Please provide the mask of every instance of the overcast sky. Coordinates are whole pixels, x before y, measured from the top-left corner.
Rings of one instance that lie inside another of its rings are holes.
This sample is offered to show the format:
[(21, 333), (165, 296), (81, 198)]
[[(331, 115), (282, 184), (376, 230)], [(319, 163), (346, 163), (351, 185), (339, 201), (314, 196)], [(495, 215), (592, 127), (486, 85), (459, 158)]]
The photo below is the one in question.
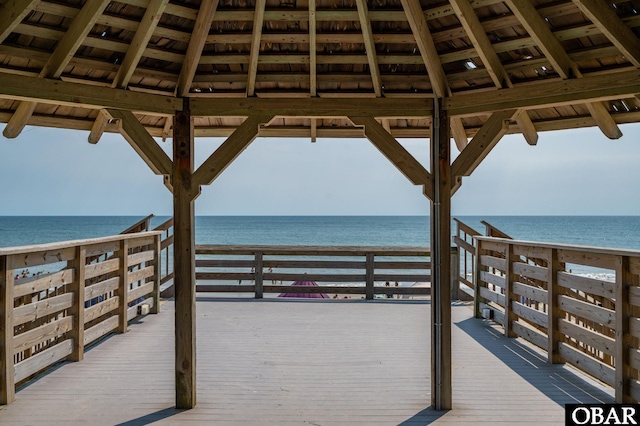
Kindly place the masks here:
[[(413, 185), (365, 139), (320, 139), (314, 144), (308, 139), (259, 138), (211, 185), (204, 188), (196, 203), (196, 215), (424, 215), (429, 213), (429, 202), (422, 194), (422, 188)], [(620, 126), (625, 136), (617, 141), (608, 140), (597, 128), (541, 133), (537, 147), (528, 146), (521, 135), (506, 136), (469, 178), (464, 178), (462, 186), (453, 199), (453, 215), (640, 215), (640, 124)], [(120, 135), (106, 134), (96, 146), (87, 143), (88, 132), (27, 127), (17, 139), (0, 138), (0, 177), (3, 184), (0, 215), (171, 215), (172, 199), (160, 176), (155, 176)], [(401, 143), (428, 168), (428, 140), (410, 140), (400, 139)], [(221, 139), (197, 139), (196, 144), (196, 164), (200, 163), (221, 143)], [(158, 143), (170, 154), (171, 140)]]

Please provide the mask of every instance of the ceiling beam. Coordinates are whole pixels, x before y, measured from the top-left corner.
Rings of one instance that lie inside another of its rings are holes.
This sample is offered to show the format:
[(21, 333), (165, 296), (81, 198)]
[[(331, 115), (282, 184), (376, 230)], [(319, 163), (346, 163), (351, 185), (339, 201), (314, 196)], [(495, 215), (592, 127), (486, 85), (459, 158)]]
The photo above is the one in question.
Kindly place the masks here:
[(363, 35), (365, 48), (370, 72), (374, 91), (377, 97), (382, 97), (382, 84), (375, 45), (373, 38), (373, 34), (370, 21), (366, 0), (356, 0), (356, 2), (361, 29)]
[(536, 128), (526, 110), (519, 110), (515, 117), (516, 122), (524, 137), (526, 141), (529, 145), (533, 146), (537, 145), (538, 139), (538, 134)]
[(634, 66), (640, 67), (640, 40), (628, 26), (621, 19), (610, 6), (609, 2), (605, 2), (601, 0), (574, 0), (573, 2), (622, 53)]
[(192, 184), (192, 188), (198, 192), (200, 186), (211, 184), (250, 144), (257, 137), (261, 125), (270, 121), (274, 115), (255, 115), (249, 117), (215, 150), (193, 174)]
[(18, 137), (26, 125), (36, 107), (37, 103), (33, 102), (20, 102), (15, 111), (8, 122), (3, 131), (3, 136), (10, 139)]
[(110, 87), (126, 88), (158, 24), (166, 6), (170, 0), (150, 0), (149, 4), (133, 38), (130, 43), (126, 54)]
[(452, 182), (456, 182), (458, 176), (470, 176), (477, 166), (482, 162), (508, 130), (509, 126), (509, 121), (513, 119), (518, 111), (514, 109), (509, 110), (494, 112), (469, 143), (467, 147), (460, 153), (453, 163), (451, 173), (453, 178)]
[(10, 34), (35, 7), (39, 2), (39, 0), (7, 0), (0, 7), (0, 43), (2, 43)]
[(499, 89), (505, 87), (513, 87), (512, 83), (484, 29), (473, 7), (468, 0), (449, 0), (452, 6), (467, 35), (470, 39), (478, 55), (482, 61), (494, 84)]
[(105, 111), (113, 118), (119, 120), (119, 128), (121, 133), (132, 147), (151, 169), (155, 174), (162, 175), (171, 175), (172, 167), (172, 159), (166, 154), (133, 114), (129, 111), (110, 109)]
[(175, 111), (182, 110), (182, 100), (174, 97), (105, 87), (81, 85), (63, 81), (9, 74), (2, 74), (2, 84), (0, 84), (0, 96), (16, 100), (36, 101), (56, 105), (66, 105), (76, 107), (84, 107), (92, 109), (115, 108), (150, 114), (173, 115)]
[(587, 103), (586, 106), (597, 125), (603, 133), (610, 139), (618, 139), (623, 136), (622, 132), (604, 104), (603, 102), (594, 102), (592, 103)]
[(309, 56), (310, 60), (309, 65), (310, 74), (309, 78), (310, 84), (310, 93), (311, 97), (317, 97), (317, 52), (316, 48), (317, 42), (316, 7), (316, 0), (309, 0)]
[(255, 87), (258, 64), (258, 60), (260, 52), (260, 42), (262, 34), (262, 29), (263, 25), (266, 0), (256, 0), (255, 13), (253, 23), (253, 31), (250, 52), (247, 85), (247, 96), (251, 97), (255, 95)]
[(494, 111), (513, 108), (524, 109), (534, 109), (544, 107), (567, 105), (617, 99), (632, 96), (640, 92), (640, 70), (632, 70), (584, 77), (576, 79), (549, 81), (495, 91), (483, 92), (480, 97), (477, 93), (461, 94), (444, 99), (445, 109), (452, 115), (471, 115), (479, 113), (490, 113)]
[(110, 121), (110, 117), (105, 110), (99, 110), (96, 118), (90, 131), (88, 138), (88, 142), (92, 144), (97, 144), (105, 131)]
[(455, 142), (456, 146), (460, 152), (467, 146), (468, 140), (464, 126), (461, 119), (458, 116), (454, 119), (450, 119), (451, 136), (452, 136)]
[(419, 161), (414, 158), (392, 135), (387, 132), (381, 124), (372, 117), (362, 117), (351, 116), (347, 117), (357, 126), (363, 126), (365, 137), (390, 161), (397, 167), (399, 171), (415, 185), (423, 185), (425, 188), (425, 193), (431, 193), (433, 189), (433, 180), (432, 176)]
[(189, 93), (206, 40), (210, 30), (213, 19), (217, 10), (219, 0), (213, 0), (209, 1), (202, 1), (195, 22), (180, 74), (178, 79), (177, 90), (178, 96), (185, 96)]

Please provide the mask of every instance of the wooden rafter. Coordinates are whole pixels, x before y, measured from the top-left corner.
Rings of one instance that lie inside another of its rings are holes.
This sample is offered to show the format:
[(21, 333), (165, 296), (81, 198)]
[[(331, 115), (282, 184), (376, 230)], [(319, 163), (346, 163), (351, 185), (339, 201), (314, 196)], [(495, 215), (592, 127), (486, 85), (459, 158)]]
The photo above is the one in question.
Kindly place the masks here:
[(109, 123), (110, 117), (105, 110), (100, 110), (94, 122), (88, 137), (88, 142), (92, 144), (97, 144), (105, 131)]
[(134, 36), (130, 43), (129, 47), (111, 86), (121, 88), (126, 88), (147, 46), (150, 39), (154, 32), (166, 6), (170, 0), (150, 0), (149, 4)]
[(260, 125), (266, 123), (272, 119), (274, 115), (260, 115), (258, 116), (249, 116), (205, 161), (193, 174), (192, 187), (195, 192), (201, 186), (211, 184), (249, 145), (253, 140), (257, 137)]
[(364, 134), (383, 155), (397, 167), (399, 171), (405, 175), (414, 185), (423, 185), (425, 188), (425, 193), (431, 193), (433, 189), (433, 180), (431, 174), (390, 134), (386, 131), (382, 125), (372, 117), (365, 117), (349, 116), (349, 118), (355, 125), (364, 127)]
[(364, 41), (365, 49), (374, 91), (377, 97), (382, 97), (382, 85), (374, 39), (369, 17), (369, 13), (366, 0), (356, 0), (357, 9)]
[(247, 86), (247, 96), (255, 96), (255, 88), (259, 56), (260, 52), (260, 44), (265, 10), (266, 0), (256, 0), (255, 13), (253, 23), (253, 29), (248, 71)]
[(173, 123), (173, 117), (168, 115), (165, 119), (161, 137), (163, 142), (166, 142), (167, 138), (171, 136), (172, 135)]
[(494, 112), (466, 147), (455, 160), (452, 165), (452, 177), (463, 176), (469, 176), (491, 151), (502, 137), (508, 131), (508, 121), (513, 119), (518, 111), (514, 109), (502, 111)]
[[(511, 0), (507, 0), (508, 6), (517, 17), (530, 35), (536, 42), (538, 46), (544, 53), (547, 58), (552, 64), (557, 73), (563, 78), (578, 77), (582, 76), (578, 69), (558, 40), (554, 35), (548, 25), (530, 2)], [(604, 134), (611, 139), (616, 139), (622, 136), (621, 132), (603, 104), (587, 105), (587, 106), (594, 119)]]
[(468, 142), (467, 134), (461, 119), (460, 118), (450, 119), (451, 135), (455, 142), (457, 147), (460, 152), (467, 146)]
[(317, 40), (316, 31), (317, 33), (316, 18), (316, 0), (309, 0), (309, 50), (310, 94), (313, 97), (317, 96), (317, 52), (316, 50)]
[(219, 3), (219, 0), (201, 1), (200, 9), (195, 20), (194, 28), (191, 36), (178, 81), (177, 88), (177, 94), (180, 96), (185, 96), (189, 93), (191, 85), (195, 75), (209, 31)]
[(0, 7), (0, 43), (2, 43), (9, 35), (21, 22), (29, 12), (31, 12), (40, 0), (7, 0)]
[(634, 66), (640, 67), (640, 40), (634, 33), (616, 14), (614, 10), (610, 8), (608, 3), (601, 0), (574, 0), (574, 2), (579, 8), (598, 28), (625, 56)]
[(105, 111), (113, 118), (119, 120), (119, 127), (122, 134), (132, 147), (151, 169), (155, 174), (162, 175), (171, 175), (172, 166), (172, 162), (168, 155), (163, 151), (153, 138), (140, 123), (136, 117), (130, 111), (111, 109)]
[(526, 110), (519, 110), (518, 115), (517, 113), (515, 119), (525, 139), (529, 145), (533, 146), (537, 145), (538, 138), (538, 134), (536, 128)]

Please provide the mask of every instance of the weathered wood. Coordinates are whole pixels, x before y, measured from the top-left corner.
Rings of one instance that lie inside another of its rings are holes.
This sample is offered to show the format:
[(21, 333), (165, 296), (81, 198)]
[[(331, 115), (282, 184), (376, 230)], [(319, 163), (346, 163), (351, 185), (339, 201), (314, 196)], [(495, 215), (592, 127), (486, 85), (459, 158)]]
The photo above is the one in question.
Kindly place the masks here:
[(30, 280), (24, 279), (14, 284), (14, 298), (22, 297), (31, 294), (35, 294), (48, 289), (69, 284), (74, 280), (74, 271), (71, 269), (66, 269), (49, 274)]
[(524, 297), (531, 300), (545, 304), (549, 303), (548, 302), (548, 294), (547, 290), (535, 287), (518, 282), (512, 282), (512, 292), (516, 295)]
[(0, 256), (0, 352), (0, 405), (4, 405), (12, 403), (15, 399), (15, 382), (13, 365), (14, 363), (13, 341), (14, 337), (14, 297), (13, 293), (14, 281), (12, 257), (8, 256)]
[(13, 313), (13, 321), (14, 326), (20, 325), (25, 323), (34, 321), (38, 319), (61, 311), (69, 308), (73, 305), (74, 295), (71, 293), (66, 293), (61, 295), (52, 297), (41, 301), (35, 302), (12, 309)]
[(513, 265), (516, 260), (513, 251), (513, 246), (509, 244), (506, 248), (505, 258), (506, 262), (506, 266), (504, 280), (504, 293), (505, 297), (504, 302), (505, 313), (504, 330), (505, 337), (516, 337), (511, 327), (511, 324), (516, 321), (516, 316), (514, 311), (513, 292), (512, 286), (514, 281), (516, 278), (514, 271)]
[(176, 312), (175, 317), (175, 365), (176, 409), (192, 409), (196, 404), (196, 324), (195, 301), (195, 249), (194, 242), (195, 224), (193, 191), (197, 185), (194, 175), (194, 142), (193, 123), (189, 99), (184, 99), (183, 111), (176, 111), (174, 116), (173, 155), (173, 165), (172, 176), (174, 190), (173, 194), (174, 220), (174, 280)]
[(20, 23), (24, 18), (39, 2), (39, 0), (7, 0), (0, 8), (0, 43), (4, 41), (9, 35)]
[(486, 283), (494, 285), (503, 288), (507, 287), (506, 286), (506, 280), (504, 276), (501, 276), (484, 271), (481, 271), (480, 275), (480, 279)]
[(144, 262), (152, 262), (156, 257), (155, 250), (147, 250), (141, 252), (130, 254), (128, 260), (129, 266), (133, 266), (138, 265)]
[(155, 283), (151, 281), (137, 287), (129, 291), (128, 300), (133, 301), (137, 300), (139, 298), (152, 293), (154, 291)]
[(108, 274), (117, 271), (122, 268), (122, 260), (118, 258), (107, 260), (100, 262), (88, 265), (84, 268), (85, 274), (85, 279), (90, 279), (95, 278), (99, 276)]
[(155, 269), (154, 266), (148, 266), (128, 273), (127, 280), (127, 284), (131, 284), (136, 282), (141, 281), (154, 276)]
[(104, 315), (112, 312), (116, 310), (120, 307), (119, 298), (117, 297), (113, 297), (98, 303), (85, 309), (85, 324), (90, 322)]
[(117, 277), (113, 277), (95, 284), (90, 285), (85, 287), (85, 297), (84, 301), (87, 301), (117, 290), (121, 279), (118, 275)]
[(567, 362), (588, 373), (611, 386), (613, 386), (615, 381), (615, 372), (613, 368), (602, 363), (587, 355), (582, 353), (568, 345), (560, 341), (559, 346), (559, 353)]
[(113, 331), (117, 330), (119, 326), (119, 320), (118, 316), (111, 316), (103, 321), (85, 330), (84, 337), (84, 344), (85, 346), (93, 342), (101, 337), (106, 335)]
[(74, 343), (73, 339), (68, 339), (51, 347), (16, 364), (14, 368), (15, 372), (15, 381), (18, 382), (62, 359), (70, 355), (73, 351)]
[(75, 255), (75, 249), (69, 246), (64, 248), (41, 251), (40, 252), (36, 247), (21, 254), (19, 249), (12, 249), (18, 252), (13, 257), (13, 264), (15, 269), (23, 268), (27, 268), (44, 264), (72, 260)]
[(514, 262), (512, 266), (515, 274), (519, 275), (536, 280), (545, 281), (548, 277), (547, 268), (539, 266), (526, 263), (518, 262)]
[(70, 287), (73, 293), (73, 305), (69, 311), (73, 318), (73, 328), (70, 337), (74, 342), (74, 346), (73, 351), (68, 360), (79, 362), (84, 358), (84, 349), (85, 299), (85, 287), (86, 283), (85, 279), (86, 261), (86, 246), (78, 246), (76, 249), (76, 254), (73, 262), (74, 276), (75, 279)]
[(146, 299), (138, 303), (131, 306), (127, 309), (127, 317), (130, 322), (132, 320), (139, 316), (139, 307), (145, 305), (149, 306), (149, 313), (153, 309), (154, 301), (152, 298), (146, 298)]
[[(506, 271), (506, 259), (487, 255), (483, 255), (479, 257), (479, 261), (480, 265), (489, 267), (497, 269), (501, 271)], [(492, 250), (492, 248), (486, 247), (483, 243), (483, 249), (488, 250)]]
[(558, 285), (567, 288), (569, 288), (587, 293), (612, 299), (615, 297), (615, 283), (588, 277), (579, 276), (563, 271), (558, 271), (557, 275)]
[[(256, 252), (254, 260), (255, 282), (255, 298), (259, 299), (263, 298), (263, 287), (265, 276), (264, 272), (263, 257), (263, 252)], [(272, 279), (276, 279), (278, 278), (269, 277)]]
[(126, 311), (128, 306), (129, 298), (130, 281), (129, 274), (130, 276), (128, 259), (129, 259), (129, 240), (121, 240), (118, 254), (118, 258), (113, 260), (118, 260), (118, 274), (121, 279), (119, 282), (119, 286), (117, 291), (118, 309), (119, 325), (118, 330), (121, 334), (127, 332), (128, 326)]
[(355, 0), (361, 29), (363, 37), (364, 45), (373, 87), (376, 97), (382, 97), (382, 82), (379, 69), (375, 43), (374, 44), (373, 33), (369, 16), (369, 12), (367, 4), (365, 0)]
[(514, 314), (521, 318), (538, 325), (546, 329), (548, 325), (548, 317), (546, 313), (537, 310), (529, 307), (515, 301), (512, 305), (512, 309)]
[(251, 44), (248, 68), (247, 87), (247, 96), (252, 97), (255, 95), (255, 83), (256, 79), (261, 38), (263, 27), (266, 0), (256, 0), (253, 22)]
[(430, 247), (400, 247), (378, 246), (344, 246), (340, 247), (326, 246), (279, 246), (257, 245), (196, 245), (195, 247), (198, 254), (205, 255), (215, 255), (219, 254), (228, 255), (249, 255), (253, 256), (255, 252), (260, 251), (265, 255), (282, 256), (288, 255), (297, 256), (366, 256), (367, 253), (373, 253), (377, 255), (392, 256), (429, 256), (431, 252)]
[(480, 287), (478, 293), (479, 296), (489, 301), (491, 301), (503, 307), (505, 306), (505, 297), (503, 294), (493, 291), (492, 291), (485, 287)]
[(603, 335), (593, 330), (585, 328), (563, 319), (558, 319), (558, 330), (569, 338), (573, 338), (585, 345), (595, 348), (609, 355), (615, 355), (616, 340), (612, 338)]
[(374, 296), (373, 288), (374, 286), (375, 256), (373, 253), (369, 253), (366, 255), (365, 278), (365, 288), (366, 299), (371, 300)]
[(66, 316), (25, 332), (16, 335), (13, 339), (14, 353), (17, 353), (57, 337), (71, 330), (74, 326), (74, 322), (75, 318), (72, 316)]
[(561, 309), (567, 312), (578, 316), (587, 320), (595, 322), (611, 328), (615, 328), (615, 313), (614, 311), (585, 302), (573, 299), (567, 296), (558, 295), (558, 304)]
[(525, 326), (518, 322), (512, 322), (512, 328), (513, 332), (518, 336), (539, 347), (546, 350), (547, 344), (547, 337), (538, 331), (533, 328)]
[(160, 310), (160, 285), (162, 273), (161, 270), (161, 236), (157, 235), (154, 246), (153, 255), (153, 263), (154, 270), (153, 279), (154, 287), (152, 295), (153, 300), (153, 304), (151, 308), (150, 313), (154, 314), (158, 314)]
[(615, 382), (614, 386), (615, 392), (616, 402), (621, 403), (637, 402), (630, 397), (630, 392), (628, 378), (631, 377), (631, 370), (629, 367), (629, 354), (630, 346), (627, 338), (629, 331), (629, 323), (628, 319), (631, 315), (631, 311), (629, 303), (629, 287), (631, 280), (631, 275), (629, 265), (629, 258), (621, 256), (616, 259), (615, 308)]

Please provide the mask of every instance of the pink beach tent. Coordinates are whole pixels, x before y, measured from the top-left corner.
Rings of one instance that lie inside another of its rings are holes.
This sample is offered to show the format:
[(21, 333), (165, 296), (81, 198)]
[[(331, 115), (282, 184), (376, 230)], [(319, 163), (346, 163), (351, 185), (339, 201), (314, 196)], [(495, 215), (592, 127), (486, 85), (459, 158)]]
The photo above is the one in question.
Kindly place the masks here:
[[(318, 298), (327, 299), (331, 298), (327, 294), (321, 293), (282, 293), (277, 297), (284, 297), (307, 298)], [(291, 286), (318, 286), (317, 282), (309, 281), (296, 281), (291, 284)]]

